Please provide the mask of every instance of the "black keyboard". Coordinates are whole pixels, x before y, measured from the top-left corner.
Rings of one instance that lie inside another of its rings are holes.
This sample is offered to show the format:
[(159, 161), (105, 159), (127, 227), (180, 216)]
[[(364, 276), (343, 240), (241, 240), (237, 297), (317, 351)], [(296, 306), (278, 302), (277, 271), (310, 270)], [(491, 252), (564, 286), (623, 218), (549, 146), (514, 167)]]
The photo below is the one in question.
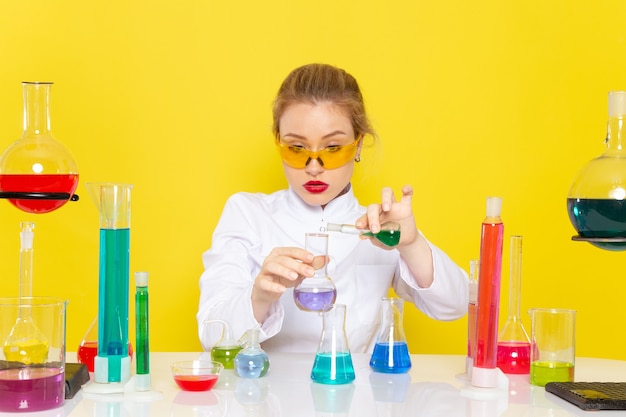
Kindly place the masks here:
[(584, 410), (626, 410), (626, 382), (550, 382), (545, 385), (545, 391), (558, 396)]

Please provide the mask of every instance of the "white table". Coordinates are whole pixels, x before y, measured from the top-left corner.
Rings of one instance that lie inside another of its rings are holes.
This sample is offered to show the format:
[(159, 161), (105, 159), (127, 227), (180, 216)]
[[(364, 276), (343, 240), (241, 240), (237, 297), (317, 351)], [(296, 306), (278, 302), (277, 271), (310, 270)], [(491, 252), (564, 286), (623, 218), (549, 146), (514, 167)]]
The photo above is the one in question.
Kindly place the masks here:
[[(95, 395), (81, 391), (60, 409), (21, 415), (85, 417), (148, 417), (217, 417), (248, 416), (297, 417), (350, 416), (359, 417), (410, 416), (475, 417), (526, 416), (539, 417), (590, 416), (590, 412), (585, 412), (538, 387), (529, 386), (528, 376), (509, 376), (509, 388), (499, 394), (493, 390), (479, 391), (486, 394), (485, 398), (477, 397), (468, 382), (459, 377), (464, 371), (466, 357), (455, 355), (411, 355), (412, 368), (409, 374), (389, 375), (373, 373), (368, 366), (369, 354), (352, 354), (357, 379), (351, 384), (333, 386), (312, 383), (309, 377), (315, 354), (290, 354), (270, 353), (270, 371), (266, 377), (259, 379), (240, 379), (231, 371), (221, 376), (217, 386), (209, 392), (183, 392), (176, 385), (170, 373), (169, 364), (174, 361), (196, 359), (201, 353), (187, 352), (153, 352), (151, 356), (152, 391), (147, 394), (138, 393)], [(586, 358), (577, 358), (575, 380), (580, 381), (626, 381), (626, 361)], [(626, 411), (602, 411), (592, 416), (626, 417)], [(68, 362), (72, 362), (75, 356), (68, 353)]]

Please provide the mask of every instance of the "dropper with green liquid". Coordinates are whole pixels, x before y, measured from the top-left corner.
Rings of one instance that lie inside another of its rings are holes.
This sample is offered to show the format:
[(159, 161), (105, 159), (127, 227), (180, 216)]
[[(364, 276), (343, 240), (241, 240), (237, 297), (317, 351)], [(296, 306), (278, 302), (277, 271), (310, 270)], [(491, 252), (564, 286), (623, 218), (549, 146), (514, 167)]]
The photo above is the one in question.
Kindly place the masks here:
[(381, 229), (378, 233), (374, 233), (366, 229), (357, 229), (355, 225), (327, 223), (327, 231), (337, 231), (343, 233), (367, 236), (375, 238), (385, 245), (391, 247), (398, 245), (401, 236), (399, 224), (394, 222), (386, 222), (381, 225)]

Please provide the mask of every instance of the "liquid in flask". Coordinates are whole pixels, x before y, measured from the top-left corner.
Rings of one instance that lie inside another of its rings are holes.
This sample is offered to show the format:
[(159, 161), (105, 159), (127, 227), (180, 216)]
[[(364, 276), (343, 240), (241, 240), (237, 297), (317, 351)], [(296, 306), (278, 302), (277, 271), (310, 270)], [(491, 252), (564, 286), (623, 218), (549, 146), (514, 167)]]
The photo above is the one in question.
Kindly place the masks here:
[(626, 251), (626, 192), (623, 185), (626, 178), (626, 147), (624, 141), (626, 134), (626, 91), (610, 91), (608, 97), (608, 110), (607, 131), (604, 141), (606, 148), (604, 152), (593, 159), (580, 169), (573, 181), (567, 197), (567, 208), (570, 221), (578, 234), (571, 238), (576, 241), (585, 241), (599, 248), (611, 251)]
[(318, 348), (311, 373), (311, 379), (315, 382), (325, 384), (344, 384), (352, 382), (355, 378), (355, 373), (346, 333), (345, 328), (346, 306), (342, 304), (334, 304), (329, 306), (321, 313), (323, 317), (323, 327)]
[(24, 130), (22, 136), (5, 150), (0, 158), (0, 197), (7, 198), (10, 203), (22, 211), (38, 214), (51, 212), (61, 207), (68, 201), (78, 201), (78, 196), (74, 194), (78, 184), (79, 176), (77, 166), (70, 151), (52, 136), (50, 125), (50, 102), (51, 82), (23, 82), (24, 112)]
[[(211, 359), (222, 364), (225, 369), (234, 369), (234, 360), (237, 354), (241, 351), (243, 347), (240, 342), (234, 339), (231, 334), (230, 326), (226, 321), (214, 319), (216, 320), (205, 320), (203, 323), (203, 337), (202, 344), (205, 351), (210, 351)], [(209, 337), (212, 332), (211, 327), (216, 325), (221, 326), (221, 333), (218, 340), (212, 346)]]
[[(92, 321), (82, 339), (76, 352), (78, 362), (86, 365), (89, 372), (94, 373), (95, 359), (98, 354), (98, 316), (96, 316)], [(128, 354), (132, 361), (134, 355), (133, 344), (129, 341), (128, 346)]]
[(325, 307), (334, 303), (337, 295), (336, 288), (332, 280), (328, 275), (327, 270), (327, 266), (329, 261), (328, 250), (328, 234), (320, 233), (307, 233), (305, 236), (305, 249), (313, 254), (314, 258), (311, 264), (315, 271), (313, 277), (303, 279), (301, 283), (293, 291), (294, 300), (298, 308), (304, 311), (323, 311)]
[(236, 354), (234, 361), (234, 368), (237, 375), (243, 378), (260, 378), (265, 376), (269, 370), (270, 366), (269, 358), (265, 351), (260, 346), (259, 340), (260, 330), (257, 328), (246, 331), (241, 340), (243, 348)]
[(404, 301), (399, 298), (383, 298), (381, 306), (381, 323), (376, 342), (370, 361), (370, 366), (375, 372), (388, 373), (405, 373), (409, 371), (411, 367), (411, 361), (407, 343), (403, 328), (403, 307)]
[(497, 366), (506, 374), (528, 374), (530, 371), (530, 353), (531, 347), (529, 337), (523, 325), (520, 314), (521, 284), (522, 250), (522, 236), (511, 236), (510, 284), (509, 293), (509, 312), (507, 320), (498, 337), (497, 352)]

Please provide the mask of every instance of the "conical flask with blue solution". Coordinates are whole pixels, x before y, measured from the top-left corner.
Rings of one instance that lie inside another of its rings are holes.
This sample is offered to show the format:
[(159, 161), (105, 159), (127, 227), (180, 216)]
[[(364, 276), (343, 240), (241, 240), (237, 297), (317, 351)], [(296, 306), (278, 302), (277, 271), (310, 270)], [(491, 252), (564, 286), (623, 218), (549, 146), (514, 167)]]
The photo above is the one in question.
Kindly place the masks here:
[(375, 372), (388, 373), (405, 373), (409, 371), (411, 367), (411, 361), (407, 343), (403, 327), (403, 311), (404, 301), (399, 298), (383, 298), (381, 305), (381, 323), (376, 342), (370, 361), (370, 366)]

